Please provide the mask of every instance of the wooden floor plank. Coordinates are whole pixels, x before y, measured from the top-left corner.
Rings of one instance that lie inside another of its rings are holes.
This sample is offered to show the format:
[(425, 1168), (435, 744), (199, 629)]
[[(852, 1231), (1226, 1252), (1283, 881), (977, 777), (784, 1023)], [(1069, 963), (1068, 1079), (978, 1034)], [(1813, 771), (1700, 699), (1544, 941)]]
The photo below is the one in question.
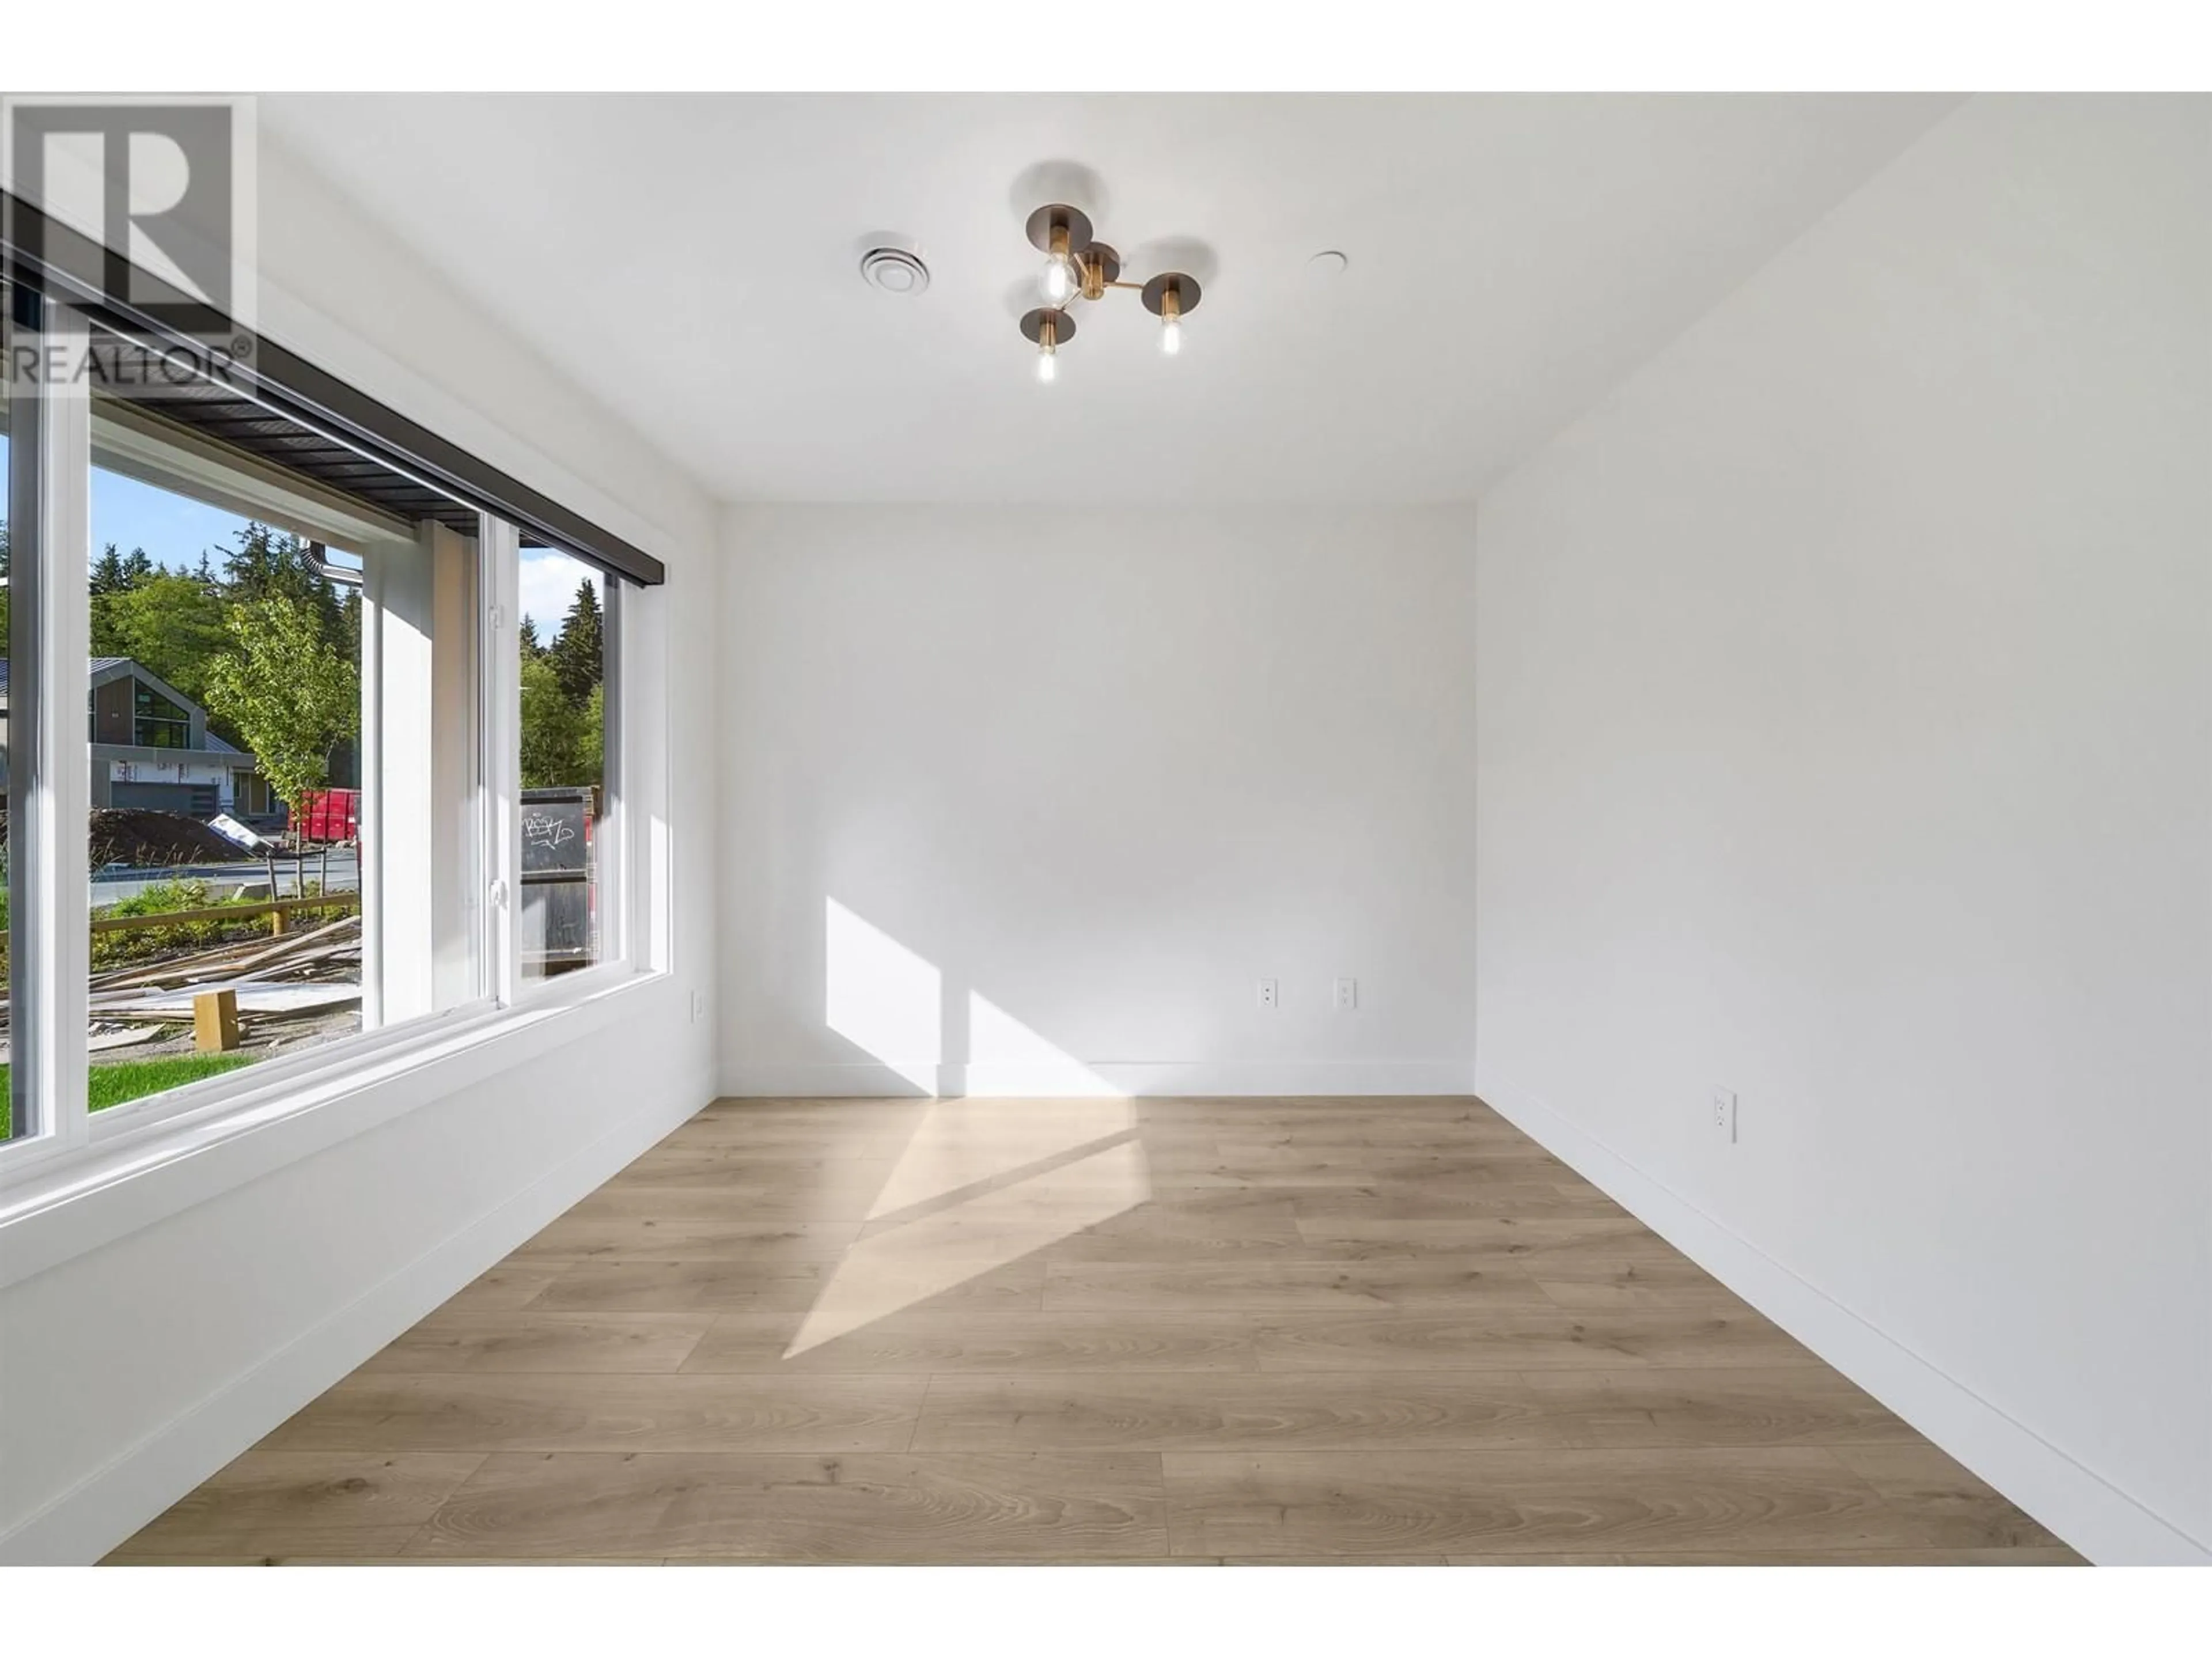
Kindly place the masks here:
[(1537, 1285), (1510, 1262), (1437, 1256), (1371, 1258), (1310, 1249), (1297, 1255), (1266, 1260), (1126, 1261), (1067, 1259), (1056, 1251), (1048, 1255), (1042, 1303), (1047, 1310), (1109, 1309), (1250, 1311), (1447, 1306), (1466, 1310), (1547, 1310), (1554, 1305)]
[(1458, 1182), (1444, 1180), (1400, 1180), (1387, 1182), (1378, 1179), (1358, 1186), (1337, 1187), (1311, 1186), (1286, 1189), (1302, 1221), (1383, 1220), (1433, 1220), (1498, 1216), (1527, 1218), (1622, 1218), (1627, 1212), (1594, 1188), (1553, 1182)]
[(1036, 1258), (1002, 1261), (986, 1255), (963, 1259), (945, 1253), (915, 1260), (887, 1247), (857, 1264), (851, 1252), (842, 1262), (763, 1263), (689, 1261), (574, 1263), (563, 1270), (527, 1305), (532, 1311), (727, 1311), (754, 1309), (809, 1311), (832, 1297), (864, 1304), (878, 1316), (940, 1299), (979, 1301), (999, 1307), (1039, 1307), (1046, 1264)]
[(406, 1547), (410, 1559), (445, 1554), (546, 1556), (608, 1551), (857, 1562), (1169, 1557), (1158, 1459), (1144, 1454), (1064, 1452), (985, 1456), (849, 1456), (517, 1454), (491, 1457)]
[(861, 1227), (858, 1222), (765, 1221), (752, 1218), (570, 1215), (557, 1219), (507, 1260), (519, 1267), (545, 1261), (691, 1261), (768, 1262), (840, 1261), (857, 1239)]
[(1212, 1314), (1164, 1313), (1133, 1321), (1122, 1313), (1018, 1311), (965, 1305), (891, 1314), (799, 1353), (792, 1350), (803, 1320), (794, 1316), (766, 1313), (721, 1315), (684, 1364), (685, 1371), (790, 1371), (839, 1375), (963, 1375), (977, 1371), (1000, 1373), (1255, 1370), (1255, 1323)]
[(1372, 1371), (1454, 1369), (1613, 1369), (1639, 1365), (1747, 1367), (1820, 1362), (1787, 1334), (1754, 1314), (1740, 1317), (1699, 1310), (1608, 1310), (1580, 1314), (1554, 1308), (1539, 1311), (1518, 1309), (1487, 1315), (1421, 1309), (1275, 1315), (1263, 1320), (1255, 1340), (1261, 1369)]
[(676, 1370), (711, 1328), (712, 1315), (626, 1313), (580, 1315), (454, 1311), (449, 1307), (420, 1322), (363, 1364), (358, 1374), (532, 1371), (650, 1373)]
[(854, 1453), (906, 1450), (927, 1380), (921, 1377), (789, 1377), (754, 1375), (356, 1375), (322, 1395), (270, 1435), (264, 1445), (287, 1450), (714, 1452), (730, 1451)]
[(1834, 1374), (1787, 1367), (1759, 1370), (1682, 1370), (1608, 1372), (1224, 1373), (1194, 1377), (1166, 1371), (1117, 1376), (979, 1375), (934, 1378), (912, 1443), (915, 1451), (972, 1451), (1035, 1446), (1101, 1446), (1155, 1450), (1342, 1450), (1432, 1447), (1681, 1448), (1846, 1443), (1912, 1444), (1916, 1433), (1869, 1396)]
[(1176, 1549), (1221, 1555), (1437, 1550), (1447, 1554), (1694, 1550), (1954, 1549), (2051, 1545), (2054, 1540), (2022, 1516), (1991, 1507), (1938, 1510), (1888, 1501), (1820, 1447), (1642, 1450), (1378, 1451), (1273, 1454), (1169, 1452), (1162, 1459)]
[(236, 1460), (122, 1544), (117, 1554), (245, 1556), (314, 1550), (325, 1553), (395, 1557), (485, 1460), (482, 1453), (300, 1453), (257, 1448)]

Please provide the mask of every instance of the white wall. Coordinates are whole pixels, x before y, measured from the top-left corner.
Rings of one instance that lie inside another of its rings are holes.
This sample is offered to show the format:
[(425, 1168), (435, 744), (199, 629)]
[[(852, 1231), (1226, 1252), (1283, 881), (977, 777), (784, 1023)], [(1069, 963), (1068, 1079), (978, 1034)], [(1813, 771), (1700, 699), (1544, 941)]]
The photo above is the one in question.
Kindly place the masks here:
[[(713, 1091), (714, 1026), (690, 1018), (690, 991), (712, 989), (714, 869), (704, 827), (714, 802), (710, 767), (673, 767), (667, 820), (647, 837), (672, 874), (672, 975), (623, 995), (619, 1019), (590, 1012), (514, 1037), (404, 1080), (413, 1109), (141, 1231), (7, 1285), (0, 1303), (0, 1560), (89, 1560), (179, 1496), (704, 1103)], [(666, 677), (675, 754), (707, 754), (715, 705), (714, 517), (702, 495), (551, 368), (528, 356), (280, 155), (265, 155), (261, 179), (262, 325), (273, 337), (655, 553), (669, 565), (666, 648), (653, 666)], [(515, 250), (520, 276), (538, 251)], [(600, 342), (595, 362), (619, 368)]]
[[(1468, 510), (1142, 512), (1109, 509), (782, 507), (735, 510), (726, 521), (724, 777), (723, 1085), (727, 1092), (1306, 1092), (1464, 1090), (1470, 1064), (1470, 538)], [(1331, 1011), (1336, 976), (1358, 978), (1358, 1012)], [(1279, 981), (1283, 1006), (1257, 1007), (1260, 978)]]
[[(2202, 1556), (2212, 1536), (2212, 129), (2204, 100), (1983, 98), (1969, 103), (1484, 501), (1478, 522), (1479, 1088), (1700, 1247), (2075, 1542), (2109, 1559)], [(1712, 1085), (1740, 1092), (1741, 1141), (1724, 1145), (1708, 1126)]]

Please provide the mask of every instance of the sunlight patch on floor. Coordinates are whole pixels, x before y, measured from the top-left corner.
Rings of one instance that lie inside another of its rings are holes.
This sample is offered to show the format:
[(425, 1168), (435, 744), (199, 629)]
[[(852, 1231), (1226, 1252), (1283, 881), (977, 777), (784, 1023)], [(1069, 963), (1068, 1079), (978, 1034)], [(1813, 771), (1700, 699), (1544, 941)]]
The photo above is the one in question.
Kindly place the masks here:
[[(860, 1240), (842, 1258), (784, 1355), (790, 1358), (974, 1279), (1144, 1203), (1151, 1197), (1149, 1168), (1141, 1146), (1133, 1136), (1081, 1158)], [(1010, 1102), (951, 1102), (939, 1104), (1010, 1107)], [(1021, 1114), (1001, 1114), (1017, 1122)]]
[(1133, 1109), (1126, 1098), (1077, 1098), (1048, 1100), (951, 1099), (932, 1102), (871, 1209), (870, 1219), (881, 1218), (945, 1194), (996, 1179), (1136, 1127)]

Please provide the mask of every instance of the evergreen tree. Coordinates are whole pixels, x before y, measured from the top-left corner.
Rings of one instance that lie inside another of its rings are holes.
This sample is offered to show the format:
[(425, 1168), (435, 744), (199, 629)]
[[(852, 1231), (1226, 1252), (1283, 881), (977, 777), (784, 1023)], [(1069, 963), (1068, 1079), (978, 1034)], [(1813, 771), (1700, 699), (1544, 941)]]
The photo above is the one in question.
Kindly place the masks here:
[(587, 578), (579, 582), (577, 592), (556, 638), (547, 653), (563, 694), (580, 707), (603, 678), (602, 614), (594, 586)]
[(343, 605), (335, 586), (315, 567), (305, 541), (255, 521), (234, 534), (239, 546), (226, 556), (222, 579), (229, 601), (236, 605), (276, 598), (289, 599), (304, 609), (314, 619), (319, 636), (335, 648), (346, 649), (349, 643)]
[(524, 615), (518, 634), (518, 643), (521, 658), (526, 662), (543, 656), (545, 649), (538, 638), (535, 619), (528, 615)]
[(89, 591), (94, 599), (127, 591), (131, 585), (131, 574), (116, 544), (110, 542), (94, 562), (89, 579)]

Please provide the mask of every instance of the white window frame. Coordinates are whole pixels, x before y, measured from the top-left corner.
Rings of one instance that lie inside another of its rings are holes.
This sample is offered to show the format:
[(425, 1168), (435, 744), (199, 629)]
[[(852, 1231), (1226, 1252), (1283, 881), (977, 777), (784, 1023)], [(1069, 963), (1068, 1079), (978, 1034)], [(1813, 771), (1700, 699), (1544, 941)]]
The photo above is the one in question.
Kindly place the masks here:
[[(611, 572), (605, 577), (606, 807), (595, 851), (609, 950), (603, 962), (537, 982), (519, 981), (513, 931), (520, 861), (519, 532), (507, 520), (483, 514), (478, 538), (479, 842), (473, 854), (480, 996), (462, 1005), (252, 1065), (93, 1114), (88, 1109), (85, 999), (89, 972), (89, 873), (83, 825), (90, 805), (82, 713), (68, 690), (89, 654), (89, 592), (81, 574), (90, 562), (90, 484), (96, 447), (101, 465), (338, 546), (403, 536), (412, 528), (277, 469), (201, 440), (179, 442), (159, 422), (102, 406), (97, 441), (89, 376), (73, 376), (10, 399), (11, 446), (28, 441), (36, 450), (35, 501), (12, 503), (16, 600), (32, 603), (35, 648), (11, 677), (11, 769), (25, 763), (24, 811), (14, 834), (15, 902), (40, 947), (11, 963), (11, 1022), (16, 1076), (29, 1076), (30, 1129), (0, 1145), (0, 1228), (10, 1223), (17, 1199), (36, 1207), (74, 1191), (77, 1175), (134, 1171), (259, 1125), (339, 1103), (351, 1082), (526, 1031), (542, 1040), (546, 1016), (603, 1001), (610, 993), (665, 971), (665, 931), (633, 918), (632, 896), (641, 890), (629, 757), (659, 750), (623, 678), (636, 608)], [(88, 331), (76, 313), (49, 301), (40, 340), (47, 357), (86, 349)], [(33, 721), (37, 736), (27, 752), (19, 736)]]
[(0, 1146), (0, 1158), (26, 1167), (79, 1151), (88, 1140), (86, 1020), (64, 1018), (89, 976), (88, 856), (88, 769), (81, 762), (88, 736), (80, 685), (90, 653), (88, 580), (68, 575), (77, 563), (89, 568), (89, 379), (82, 370), (89, 331), (76, 313), (46, 302), (31, 347), (62, 374), (12, 388), (10, 402), (11, 607), (31, 648), (10, 664), (10, 786), (21, 805), (10, 819), (14, 915), (29, 919), (17, 932), (29, 947), (10, 956), (10, 1085), (19, 1104), (16, 1136)]

